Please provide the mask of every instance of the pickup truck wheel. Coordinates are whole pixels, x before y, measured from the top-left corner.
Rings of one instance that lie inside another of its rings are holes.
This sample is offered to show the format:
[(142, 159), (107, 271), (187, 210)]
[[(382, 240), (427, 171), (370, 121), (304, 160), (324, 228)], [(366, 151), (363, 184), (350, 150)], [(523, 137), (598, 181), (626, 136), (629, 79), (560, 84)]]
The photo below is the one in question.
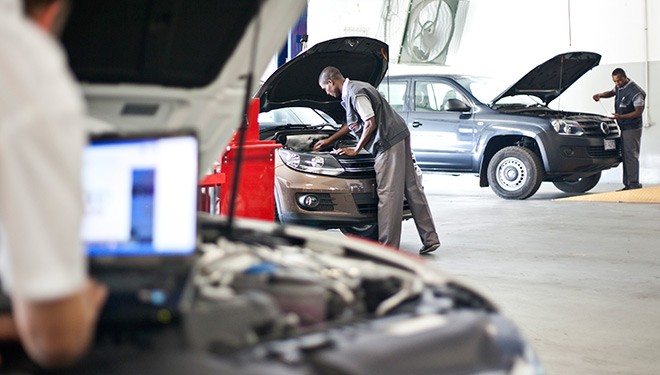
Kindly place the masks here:
[(525, 199), (533, 195), (538, 190), (543, 179), (543, 170), (542, 165), (537, 155), (529, 149), (519, 146), (509, 146), (498, 151), (491, 160), (488, 167), (488, 180), (492, 190), (500, 197), (506, 199), (516, 199), (520, 200)]
[(376, 241), (378, 240), (378, 224), (367, 224), (367, 225), (347, 227), (340, 228), (341, 232), (346, 235), (356, 236)]
[(553, 181), (553, 184), (560, 190), (564, 192), (571, 193), (583, 193), (588, 191), (595, 187), (599, 181), (601, 176), (601, 172), (596, 173), (596, 174), (576, 179), (577, 180), (559, 180)]

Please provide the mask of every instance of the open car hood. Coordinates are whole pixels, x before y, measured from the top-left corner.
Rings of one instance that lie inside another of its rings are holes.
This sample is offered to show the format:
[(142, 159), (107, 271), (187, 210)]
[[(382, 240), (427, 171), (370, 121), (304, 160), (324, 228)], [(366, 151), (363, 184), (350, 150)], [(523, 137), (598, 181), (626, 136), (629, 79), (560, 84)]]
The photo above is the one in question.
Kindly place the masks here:
[[(72, 0), (69, 20), (62, 35), (62, 41), (68, 53), (70, 64), (77, 78), (82, 82), (90, 116), (90, 131), (120, 131), (124, 132), (194, 128), (201, 140), (200, 177), (211, 167), (243, 120), (245, 95), (256, 90), (258, 79), (275, 53), (283, 46), (289, 29), (297, 20), (306, 5), (306, 0), (233, 0), (211, 1), (187, 0)], [(249, 73), (255, 76), (249, 88), (246, 77)]]
[(588, 71), (598, 65), (601, 57), (601, 55), (591, 52), (569, 52), (560, 54), (537, 66), (512, 86), (490, 102), (495, 103), (505, 97), (525, 94), (537, 97), (546, 105), (563, 93), (567, 89)]
[(364, 37), (345, 37), (322, 42), (315, 45), (283, 65), (272, 74), (261, 87), (256, 96), (260, 98), (262, 112), (285, 107), (307, 107), (321, 110), (334, 118), (338, 123), (342, 123), (345, 118), (345, 111), (340, 103), (340, 99), (329, 96), (319, 87), (318, 78), (321, 71), (327, 66), (336, 66), (347, 78), (368, 82), (374, 86), (378, 86), (384, 77), (388, 67), (388, 46), (383, 42), (375, 39)]

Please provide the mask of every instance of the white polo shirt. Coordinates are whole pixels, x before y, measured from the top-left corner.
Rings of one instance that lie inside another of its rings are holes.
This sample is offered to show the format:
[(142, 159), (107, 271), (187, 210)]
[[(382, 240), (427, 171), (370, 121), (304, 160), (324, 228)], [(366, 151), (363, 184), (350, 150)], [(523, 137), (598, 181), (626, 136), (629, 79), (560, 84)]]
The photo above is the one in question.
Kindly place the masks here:
[(82, 216), (81, 157), (86, 140), (84, 102), (80, 91), (68, 68), (62, 49), (51, 37), (22, 16), (20, 2), (16, 0), (0, 0), (0, 277), (4, 289), (7, 293), (33, 300), (47, 300), (72, 294), (83, 287), (86, 279), (86, 261), (80, 238), (80, 221)]

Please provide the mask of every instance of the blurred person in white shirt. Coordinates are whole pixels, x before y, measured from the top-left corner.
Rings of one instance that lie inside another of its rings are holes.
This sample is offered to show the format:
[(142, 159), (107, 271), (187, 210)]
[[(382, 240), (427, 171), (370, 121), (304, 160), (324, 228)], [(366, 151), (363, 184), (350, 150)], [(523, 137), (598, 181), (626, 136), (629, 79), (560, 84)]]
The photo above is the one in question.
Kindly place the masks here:
[(86, 140), (84, 103), (81, 91), (68, 67), (63, 50), (55, 36), (64, 23), (67, 3), (63, 0), (0, 0), (0, 135), (0, 278), (3, 290), (11, 299), (11, 311), (0, 315), (0, 341), (18, 340), (32, 360), (44, 367), (56, 367), (70, 364), (83, 355), (92, 340), (96, 323), (107, 294), (106, 288), (88, 277), (84, 250), (80, 238), (80, 225), (83, 209), (81, 178), (82, 153)]

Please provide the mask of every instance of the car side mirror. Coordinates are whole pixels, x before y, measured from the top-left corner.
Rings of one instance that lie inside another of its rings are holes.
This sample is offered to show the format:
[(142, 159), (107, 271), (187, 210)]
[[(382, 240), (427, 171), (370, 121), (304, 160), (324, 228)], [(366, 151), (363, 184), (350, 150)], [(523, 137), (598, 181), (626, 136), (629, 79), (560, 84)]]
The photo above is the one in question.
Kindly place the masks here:
[(471, 107), (464, 102), (458, 99), (448, 99), (448, 100), (445, 105), (445, 111), (460, 112), (466, 112), (471, 110)]

